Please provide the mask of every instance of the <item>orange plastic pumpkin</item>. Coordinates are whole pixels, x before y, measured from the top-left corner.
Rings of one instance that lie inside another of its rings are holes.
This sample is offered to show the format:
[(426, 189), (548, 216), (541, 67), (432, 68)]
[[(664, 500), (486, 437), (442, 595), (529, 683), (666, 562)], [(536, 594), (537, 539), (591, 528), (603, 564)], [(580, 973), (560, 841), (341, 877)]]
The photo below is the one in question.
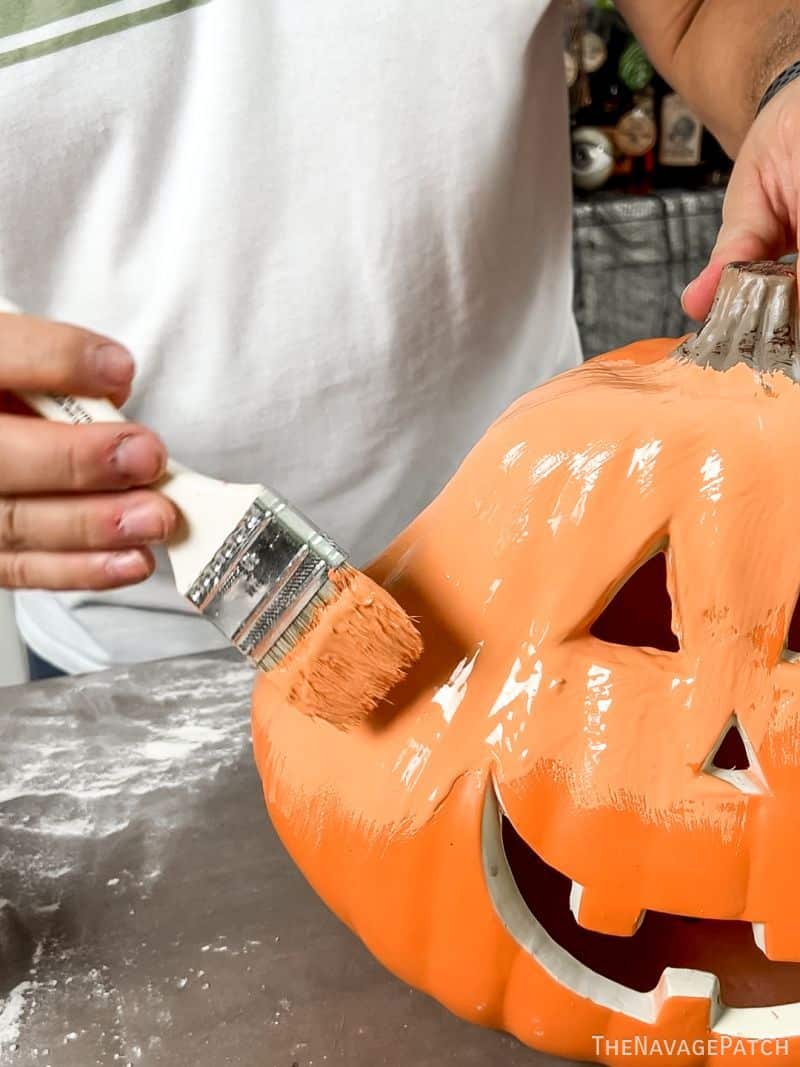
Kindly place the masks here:
[(522, 398), (491, 427), (441, 494), (369, 570), (419, 622), (426, 649), (421, 661), (370, 723), (347, 734), (286, 708), (289, 668), (260, 677), (254, 694), (253, 741), (271, 818), (290, 853), (322, 898), (388, 968), (469, 1021), (509, 1031), (538, 1050), (605, 1063), (729, 1064), (746, 1052), (764, 1063), (788, 1050), (790, 1063), (800, 1063), (800, 950), (796, 854), (800, 838), (800, 674), (789, 629), (800, 588), (800, 491), (796, 459), (800, 442), (800, 390), (795, 380), (795, 279), (791, 269), (770, 264), (728, 267), (709, 322), (695, 339), (641, 343), (591, 362)]

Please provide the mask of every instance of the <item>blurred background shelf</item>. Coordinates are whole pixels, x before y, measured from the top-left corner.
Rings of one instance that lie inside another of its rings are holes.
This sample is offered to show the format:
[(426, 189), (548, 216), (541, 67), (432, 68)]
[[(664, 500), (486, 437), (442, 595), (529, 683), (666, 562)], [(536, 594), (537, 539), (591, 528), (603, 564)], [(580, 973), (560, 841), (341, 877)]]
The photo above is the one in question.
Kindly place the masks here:
[(724, 193), (723, 189), (695, 190), (660, 190), (644, 196), (602, 192), (576, 203), (574, 210), (575, 311), (586, 358), (646, 337), (678, 336), (695, 328), (680, 309), (680, 296), (685, 286), (704, 266), (713, 247), (719, 230)]

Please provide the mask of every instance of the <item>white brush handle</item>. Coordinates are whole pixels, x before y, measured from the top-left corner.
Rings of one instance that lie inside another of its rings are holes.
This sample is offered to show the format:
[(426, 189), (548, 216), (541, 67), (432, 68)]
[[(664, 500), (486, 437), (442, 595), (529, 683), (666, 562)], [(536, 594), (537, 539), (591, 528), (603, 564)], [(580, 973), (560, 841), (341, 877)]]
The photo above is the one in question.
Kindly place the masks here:
[[(183, 527), (167, 547), (177, 586), (182, 595), (186, 595), (191, 586), (257, 497), (264, 491), (260, 485), (241, 485), (219, 481), (193, 471), (172, 460), (168, 460), (165, 476), (155, 487), (177, 506), (185, 521)], [(103, 399), (51, 395), (19, 391), (19, 397), (35, 411), (50, 421), (69, 423), (76, 425), (127, 421), (114, 405)]]

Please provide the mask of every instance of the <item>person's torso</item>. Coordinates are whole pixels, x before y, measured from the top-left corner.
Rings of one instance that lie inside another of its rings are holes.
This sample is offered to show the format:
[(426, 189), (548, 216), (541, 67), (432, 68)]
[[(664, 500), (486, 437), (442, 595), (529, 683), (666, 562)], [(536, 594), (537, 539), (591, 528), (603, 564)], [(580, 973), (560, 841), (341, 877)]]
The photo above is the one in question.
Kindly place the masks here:
[[(268, 0), (199, 0), (170, 4), (131, 0), (63, 0), (32, 5), (30, 14), (0, 14), (0, 231), (0, 291), (31, 312), (83, 324), (127, 343), (137, 359), (136, 385), (125, 414), (158, 430), (176, 458), (214, 476), (274, 485), (363, 561), (382, 547), (437, 492), (490, 421), (515, 397), (578, 359), (571, 300), (567, 122), (558, 6), (542, 0), (459, 0), (440, 6), (425, 0)], [(38, 634), (50, 611), (62, 645), (84, 644), (60, 657), (70, 669), (213, 644), (211, 633), (163, 614), (180, 608), (164, 571), (158, 579), (115, 595), (23, 596), (21, 622)], [(154, 609), (139, 638), (133, 614), (114, 636), (112, 603)], [(71, 634), (56, 619), (57, 608), (71, 612)]]

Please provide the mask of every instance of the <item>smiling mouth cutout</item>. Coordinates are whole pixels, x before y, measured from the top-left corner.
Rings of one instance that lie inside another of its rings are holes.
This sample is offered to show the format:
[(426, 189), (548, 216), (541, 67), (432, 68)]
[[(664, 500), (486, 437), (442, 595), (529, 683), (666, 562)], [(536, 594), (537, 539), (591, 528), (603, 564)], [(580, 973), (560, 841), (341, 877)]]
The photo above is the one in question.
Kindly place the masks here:
[(800, 963), (770, 962), (758, 946), (758, 925), (740, 921), (707, 919), (647, 911), (630, 937), (604, 934), (582, 928), (572, 913), (579, 907), (581, 887), (545, 862), (518, 834), (505, 814), (495, 788), (488, 787), (485, 794), (481, 833), (484, 874), (495, 911), (514, 940), (559, 984), (596, 1003), (644, 1022), (654, 1023), (666, 1002), (673, 997), (707, 999), (709, 1011), (708, 1027), (712, 1032), (755, 1038), (789, 1037), (800, 1034)]

